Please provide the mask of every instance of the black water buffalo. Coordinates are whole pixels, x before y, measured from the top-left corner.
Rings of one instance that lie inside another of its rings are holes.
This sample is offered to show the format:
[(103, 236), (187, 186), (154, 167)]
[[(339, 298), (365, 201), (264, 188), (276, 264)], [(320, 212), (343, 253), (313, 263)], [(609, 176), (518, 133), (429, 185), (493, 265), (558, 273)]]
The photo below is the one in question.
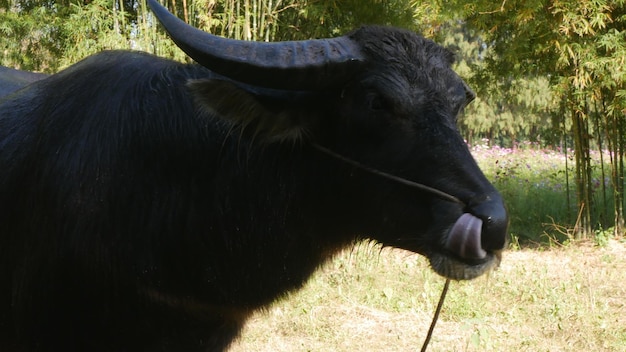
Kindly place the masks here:
[(0, 66), (0, 98), (21, 88), (31, 83), (44, 78), (48, 76), (41, 73), (37, 73), (13, 69), (11, 68)]
[(186, 65), (139, 52), (105, 51), (0, 100), (0, 350), (8, 352), (57, 351), (223, 351), (237, 335), (250, 314), (303, 285), (312, 272), (339, 250), (363, 238), (425, 255), (436, 272), (451, 279), (472, 279), (497, 265), (506, 242), (507, 215), (501, 198), (476, 165), (454, 124), (457, 115), (474, 95), (451, 69), (452, 55), (441, 46), (405, 30), (366, 26), (340, 38), (298, 42), (256, 43), (225, 40), (186, 26), (154, 1), (149, 3), (176, 43), (201, 65)]

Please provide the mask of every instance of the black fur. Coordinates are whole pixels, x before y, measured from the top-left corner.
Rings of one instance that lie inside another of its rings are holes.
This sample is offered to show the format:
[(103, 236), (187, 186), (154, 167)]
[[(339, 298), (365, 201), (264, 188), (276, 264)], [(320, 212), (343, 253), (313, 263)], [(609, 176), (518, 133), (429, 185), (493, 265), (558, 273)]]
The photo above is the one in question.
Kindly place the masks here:
[[(363, 237), (430, 256), (446, 254), (441, 250), (446, 231), (466, 208), (361, 171), (315, 150), (310, 144), (317, 143), (367, 165), (438, 188), (468, 202), (490, 194), (501, 208), (500, 198), (477, 167), (454, 126), (455, 116), (466, 102), (464, 83), (450, 70), (450, 54), (435, 44), (408, 32), (387, 28), (365, 27), (351, 35), (369, 57), (368, 68), (352, 80), (326, 92), (281, 92), (228, 81), (199, 66), (181, 64), (140, 53), (117, 51), (100, 53), (0, 101), (0, 350), (8, 352), (59, 351), (223, 351), (237, 335), (249, 314), (304, 284), (312, 272), (335, 253)], [(279, 126), (272, 125), (272, 116), (282, 115)], [(222, 92), (239, 92), (220, 96), (218, 87), (230, 87)]]
[(45, 78), (47, 74), (29, 72), (27, 71), (18, 70), (6, 67), (0, 66), (0, 98), (13, 92), (32, 82)]

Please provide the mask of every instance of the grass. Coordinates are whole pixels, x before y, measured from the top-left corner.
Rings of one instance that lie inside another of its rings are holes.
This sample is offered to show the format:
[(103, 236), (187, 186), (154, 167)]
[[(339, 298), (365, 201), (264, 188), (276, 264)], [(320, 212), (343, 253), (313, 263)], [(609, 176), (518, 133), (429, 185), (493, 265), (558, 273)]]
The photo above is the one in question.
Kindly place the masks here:
[[(545, 242), (556, 241), (562, 243), (570, 239), (571, 235), (568, 230), (573, 228), (577, 219), (578, 212), (574, 182), (574, 163), (571, 150), (567, 155), (551, 150), (538, 149), (531, 145), (524, 145), (516, 149), (493, 147), (477, 145), (472, 148), (473, 155), (488, 178), (502, 194), (511, 214), (511, 223), (510, 230), (513, 236), (525, 242)], [(592, 217), (597, 223), (595, 230), (600, 233), (613, 228), (613, 195), (609, 177), (608, 155), (604, 159), (604, 176), (599, 153), (592, 153), (593, 174), (592, 179), (594, 198)], [(569, 175), (569, 180), (566, 179), (566, 167)]]
[[(452, 283), (428, 351), (626, 351), (626, 245), (625, 241), (609, 240), (604, 248), (586, 243), (548, 249), (525, 249), (507, 252), (501, 267), (487, 276), (468, 282)], [(271, 351), (303, 352), (308, 351), (418, 351), (423, 342), (443, 284), (443, 279), (433, 274), (424, 258), (403, 251), (362, 244), (354, 249), (342, 253), (315, 275), (304, 289), (282, 300), (266, 311), (258, 313), (248, 324), (240, 340), (232, 346), (230, 352)]]

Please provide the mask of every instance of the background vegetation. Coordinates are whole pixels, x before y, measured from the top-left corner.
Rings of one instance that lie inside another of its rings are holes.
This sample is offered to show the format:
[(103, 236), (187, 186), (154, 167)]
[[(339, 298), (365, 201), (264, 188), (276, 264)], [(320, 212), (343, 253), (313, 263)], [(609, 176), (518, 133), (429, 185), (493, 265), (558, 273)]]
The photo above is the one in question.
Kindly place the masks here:
[[(490, 152), (484, 167), (492, 170), (493, 180), (505, 194), (513, 215), (512, 232), (519, 238), (535, 241), (624, 235), (624, 161), (626, 136), (626, 0), (505, 0), (500, 3), (486, 0), (433, 2), (408, 0), (164, 0), (164, 4), (186, 22), (213, 33), (238, 39), (272, 41), (337, 36), (363, 24), (395, 25), (419, 31), (454, 50), (459, 59), (456, 69), (478, 92), (479, 97), (460, 120), (460, 129), (471, 146)], [(0, 0), (0, 65), (43, 72), (55, 72), (89, 55), (104, 49), (127, 49), (142, 50), (179, 60), (188, 60), (157, 27), (143, 0)]]

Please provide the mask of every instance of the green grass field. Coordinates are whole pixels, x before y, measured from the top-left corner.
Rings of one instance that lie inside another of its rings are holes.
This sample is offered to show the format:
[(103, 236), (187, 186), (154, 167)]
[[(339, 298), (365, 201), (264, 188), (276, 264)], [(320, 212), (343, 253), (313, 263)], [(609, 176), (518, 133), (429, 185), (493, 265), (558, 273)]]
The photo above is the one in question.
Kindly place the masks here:
[[(574, 163), (571, 152), (567, 155), (551, 150), (545, 150), (527, 146), (513, 150), (508, 148), (490, 147), (477, 145), (472, 148), (472, 153), (488, 178), (502, 194), (511, 214), (511, 223), (510, 230), (514, 238), (526, 243), (530, 242), (543, 243), (568, 241), (572, 236), (571, 230), (576, 223), (578, 212), (574, 182)], [(592, 180), (594, 195), (593, 219), (597, 222), (594, 227), (597, 234), (604, 236), (613, 225), (613, 196), (609, 174), (608, 155), (601, 161), (599, 153), (595, 152), (592, 156), (593, 171)], [(566, 179), (566, 169), (569, 175)]]
[[(578, 242), (568, 237), (567, 228), (574, 223), (576, 210), (573, 197), (568, 209), (565, 175), (565, 157), (557, 153), (530, 149), (513, 150), (496, 148), (478, 147), (472, 151), (488, 177), (504, 195), (511, 214), (512, 249), (505, 253), (501, 267), (488, 275), (469, 282), (453, 282), (428, 351), (626, 351), (626, 240), (609, 238)], [(304, 289), (278, 302), (268, 310), (257, 314), (248, 324), (239, 341), (232, 346), (231, 352), (278, 351), (301, 352), (310, 351), (364, 352), (375, 351), (419, 351), (427, 332), (444, 280), (433, 273), (424, 258), (401, 250), (383, 249), (371, 244), (362, 244), (340, 254), (313, 277)], [(602, 181), (599, 172), (596, 176), (600, 190)]]

